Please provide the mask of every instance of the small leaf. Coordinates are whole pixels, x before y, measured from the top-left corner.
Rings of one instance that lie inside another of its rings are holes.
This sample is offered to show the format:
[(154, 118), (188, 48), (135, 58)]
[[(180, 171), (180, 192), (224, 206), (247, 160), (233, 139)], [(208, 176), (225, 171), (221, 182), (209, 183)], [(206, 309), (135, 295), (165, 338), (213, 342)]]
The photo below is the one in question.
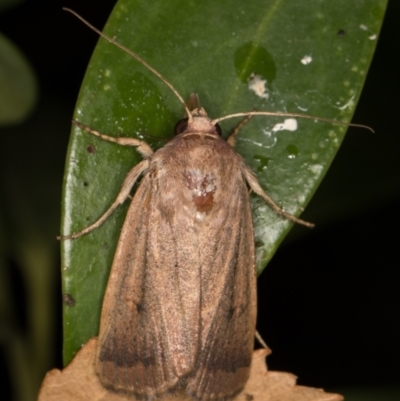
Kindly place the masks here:
[(6, 38), (0, 34), (0, 124), (4, 125), (9, 124), (14, 124), (18, 123), (26, 117), (33, 107), (37, 98), (37, 85), (36, 78), (33, 73), (28, 62), (18, 49)]
[(15, 6), (22, 2), (24, 0), (0, 0), (0, 11), (2, 11), (12, 6)]

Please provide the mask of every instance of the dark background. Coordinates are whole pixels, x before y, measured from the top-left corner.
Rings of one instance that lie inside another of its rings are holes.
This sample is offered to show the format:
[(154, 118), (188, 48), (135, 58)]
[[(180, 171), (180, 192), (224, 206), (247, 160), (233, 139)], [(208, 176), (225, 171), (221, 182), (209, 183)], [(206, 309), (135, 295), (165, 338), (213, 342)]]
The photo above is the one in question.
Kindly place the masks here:
[[(400, 385), (400, 368), (399, 275), (398, 236), (400, 197), (400, 132), (398, 118), (400, 111), (399, 93), (400, 49), (399, 19), (400, 3), (393, 0), (389, 6), (374, 59), (353, 121), (373, 126), (375, 135), (350, 129), (341, 149), (319, 190), (303, 215), (304, 219), (315, 222), (317, 226), (313, 231), (296, 226), (259, 279), (259, 331), (273, 352), (268, 361), (271, 369), (289, 371), (297, 375), (301, 384), (334, 390), (342, 386), (387, 386)], [(48, 229), (55, 235), (59, 232), (59, 210), (64, 162), (74, 105), (86, 67), (97, 40), (96, 36), (66, 13), (61, 11), (62, 6), (73, 8), (101, 29), (116, 1), (108, 0), (100, 2), (29, 0), (0, 14), (0, 30), (24, 52), (36, 72), (40, 86), (40, 99), (34, 111), (22, 125), (1, 129), (1, 138), (0, 185), (24, 174), (27, 168), (38, 176), (46, 169), (46, 181), (40, 184), (49, 190), (37, 202), (39, 208), (54, 216)], [(57, 336), (52, 367), (61, 367), (61, 289), (59, 275), (54, 281), (54, 300), (58, 308), (54, 328)], [(22, 330), (26, 319), (23, 284), (18, 274), (18, 266), (10, 256), (8, 265), (13, 271), (13, 285)], [(3, 359), (0, 363), (0, 398), (10, 396), (9, 376)], [(330, 202), (343, 204), (343, 212), (339, 218), (331, 219), (323, 217), (321, 212)], [(54, 260), (54, 269), (59, 271), (59, 260)], [(31, 195), (27, 185), (26, 198)], [(8, 207), (4, 199), (0, 205)], [(54, 241), (55, 250), (59, 245)]]

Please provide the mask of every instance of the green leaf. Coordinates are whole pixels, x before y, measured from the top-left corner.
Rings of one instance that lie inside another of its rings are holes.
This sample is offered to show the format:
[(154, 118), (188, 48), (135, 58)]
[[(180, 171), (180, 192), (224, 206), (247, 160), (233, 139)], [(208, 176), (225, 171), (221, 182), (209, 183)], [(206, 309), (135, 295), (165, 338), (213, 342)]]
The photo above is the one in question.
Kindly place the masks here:
[(0, 34), (0, 124), (4, 125), (9, 124), (14, 124), (18, 123), (26, 117), (32, 109), (37, 99), (38, 90), (37, 85), (36, 78), (23, 54), (5, 37)]
[(2, 11), (12, 6), (15, 6), (22, 2), (24, 0), (0, 0), (0, 11)]
[[(243, 2), (239, 0), (221, 2), (209, 1), (142, 1), (122, 0), (117, 3), (104, 31), (136, 52), (166, 77), (185, 99), (194, 91), (211, 118), (252, 109), (303, 113), (344, 121), (350, 120), (361, 91), (377, 40), (386, 4), (385, 0), (367, 0), (360, 2), (334, 1), (302, 1), (292, 0)], [(101, 39), (89, 65), (76, 106), (75, 119), (107, 135), (141, 137), (155, 149), (166, 143), (158, 139), (171, 137), (175, 123), (183, 116), (182, 106), (166, 85), (127, 54)], [(297, 119), (298, 127), (295, 131), (274, 132), (273, 128), (285, 118), (255, 117), (239, 132), (237, 150), (256, 174), (261, 184), (270, 196), (288, 212), (298, 215), (310, 200), (340, 145), (345, 130), (342, 126)], [(81, 345), (98, 332), (100, 310), (109, 272), (127, 205), (123, 205), (99, 228), (84, 237), (62, 243), (63, 291), (75, 301), (64, 307), (64, 360), (68, 363)], [(73, 127), (67, 158), (64, 192), (62, 234), (68, 234), (80, 230), (98, 219), (114, 200), (128, 171), (141, 159), (136, 150), (105, 142)], [(292, 225), (278, 216), (258, 197), (252, 196), (257, 251), (258, 271), (262, 270)], [(261, 97), (249, 89), (248, 78), (252, 72), (267, 80), (267, 96)], [(221, 124), (225, 137), (239, 121), (229, 119)]]

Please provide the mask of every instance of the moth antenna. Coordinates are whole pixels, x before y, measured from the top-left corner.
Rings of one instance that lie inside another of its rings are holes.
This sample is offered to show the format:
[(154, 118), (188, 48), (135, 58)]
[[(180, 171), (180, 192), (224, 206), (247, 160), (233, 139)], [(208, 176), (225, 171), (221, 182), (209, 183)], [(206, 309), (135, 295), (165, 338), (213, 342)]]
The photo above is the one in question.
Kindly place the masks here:
[(68, 12), (72, 14), (80, 20), (87, 26), (96, 33), (103, 38), (109, 42), (122, 50), (133, 57), (143, 65), (167, 85), (176, 96), (185, 109), (190, 123), (192, 120), (192, 115), (185, 102), (179, 93), (167, 79), (150, 65), (142, 58), (134, 52), (99, 30), (91, 24), (76, 12), (74, 10), (64, 7), (63, 6), (63, 10)]
[(228, 115), (213, 120), (210, 122), (214, 125), (224, 120), (237, 117), (250, 116), (258, 115), (271, 116), (291, 117), (296, 118), (302, 118), (312, 120), (320, 121), (348, 127), (350, 126), (355, 127), (366, 129), (374, 133), (376, 132), (370, 127), (365, 125), (360, 124), (348, 123), (342, 121), (336, 120), (320, 117), (309, 115), (297, 113), (276, 112), (260, 111), (253, 111), (247, 112), (236, 113)]

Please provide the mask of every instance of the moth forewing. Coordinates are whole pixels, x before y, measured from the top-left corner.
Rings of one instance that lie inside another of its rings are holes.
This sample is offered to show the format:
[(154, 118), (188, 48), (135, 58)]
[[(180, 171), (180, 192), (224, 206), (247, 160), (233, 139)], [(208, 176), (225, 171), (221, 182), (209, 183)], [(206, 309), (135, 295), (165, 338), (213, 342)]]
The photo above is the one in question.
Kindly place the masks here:
[(253, 226), (247, 187), (243, 172), (244, 164), (242, 159), (218, 134), (203, 110), (192, 111), (193, 120), (184, 131), (151, 157), (150, 164), (129, 208), (118, 244), (103, 303), (96, 368), (100, 380), (105, 387), (147, 398), (162, 395), (182, 387), (197, 400), (231, 398), (241, 390), (248, 378), (254, 341), (256, 312), (256, 280)]

